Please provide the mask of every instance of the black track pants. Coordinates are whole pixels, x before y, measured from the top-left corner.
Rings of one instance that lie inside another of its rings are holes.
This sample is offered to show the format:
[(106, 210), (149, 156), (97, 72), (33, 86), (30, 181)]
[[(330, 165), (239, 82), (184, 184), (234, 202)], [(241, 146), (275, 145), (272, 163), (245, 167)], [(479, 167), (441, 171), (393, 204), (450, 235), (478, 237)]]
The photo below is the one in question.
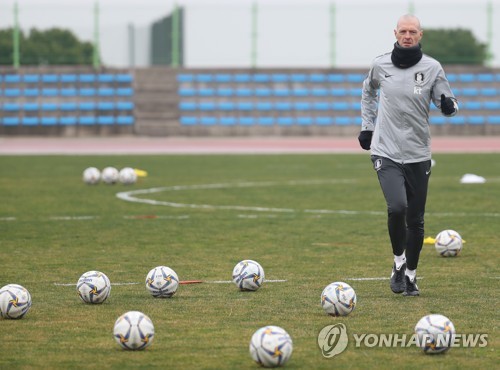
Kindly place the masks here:
[(424, 236), (424, 217), (428, 186), (428, 181), (430, 176), (431, 160), (417, 163), (400, 164), (383, 157), (373, 156), (371, 158), (375, 169), (387, 204), (388, 218), (388, 229), (394, 255), (400, 255), (406, 250), (407, 268), (413, 270), (417, 268), (420, 252), (422, 248)]

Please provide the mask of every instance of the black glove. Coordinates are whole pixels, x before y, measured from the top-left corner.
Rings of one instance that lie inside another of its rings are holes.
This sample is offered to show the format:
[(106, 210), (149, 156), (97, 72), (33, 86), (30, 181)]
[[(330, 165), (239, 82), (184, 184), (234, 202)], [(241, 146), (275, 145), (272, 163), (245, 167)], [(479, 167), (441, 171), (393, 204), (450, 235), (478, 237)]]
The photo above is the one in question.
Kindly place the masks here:
[(366, 150), (369, 150), (371, 146), (371, 142), (373, 134), (373, 131), (365, 130), (366, 131), (361, 131), (358, 137), (359, 142), (361, 147)]
[(450, 115), (454, 113), (455, 111), (455, 107), (454, 102), (451, 98), (447, 97), (446, 98), (444, 94), (441, 94), (441, 112), (445, 115)]

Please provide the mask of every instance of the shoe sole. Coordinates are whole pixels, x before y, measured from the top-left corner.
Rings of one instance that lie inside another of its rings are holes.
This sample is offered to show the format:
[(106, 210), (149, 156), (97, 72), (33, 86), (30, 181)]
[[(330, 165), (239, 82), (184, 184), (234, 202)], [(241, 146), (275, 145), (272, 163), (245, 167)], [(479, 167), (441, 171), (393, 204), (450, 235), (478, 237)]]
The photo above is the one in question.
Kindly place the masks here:
[(413, 292), (409, 293), (407, 292), (403, 292), (403, 296), (408, 297), (414, 297), (419, 296), (419, 292)]

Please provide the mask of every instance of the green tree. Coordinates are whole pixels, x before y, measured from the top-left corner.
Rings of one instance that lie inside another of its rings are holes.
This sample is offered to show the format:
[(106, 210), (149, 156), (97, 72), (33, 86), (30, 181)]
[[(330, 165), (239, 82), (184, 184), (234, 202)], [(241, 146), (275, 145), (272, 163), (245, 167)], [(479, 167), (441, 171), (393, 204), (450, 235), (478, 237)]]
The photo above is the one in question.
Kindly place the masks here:
[[(72, 32), (64, 29), (54, 28), (43, 31), (32, 28), (27, 36), (21, 31), (19, 36), (20, 44), (20, 60), (22, 65), (92, 65), (93, 45), (89, 42), (80, 42)], [(12, 65), (13, 57), (13, 43), (12, 38), (13, 29), (8, 29), (4, 30), (0, 30), (0, 65)]]
[(422, 49), (424, 53), (436, 59), (443, 64), (484, 65), (488, 58), (488, 54), (487, 45), (478, 41), (470, 30), (458, 28), (459, 29), (428, 29), (424, 30), (424, 35), (422, 41)]

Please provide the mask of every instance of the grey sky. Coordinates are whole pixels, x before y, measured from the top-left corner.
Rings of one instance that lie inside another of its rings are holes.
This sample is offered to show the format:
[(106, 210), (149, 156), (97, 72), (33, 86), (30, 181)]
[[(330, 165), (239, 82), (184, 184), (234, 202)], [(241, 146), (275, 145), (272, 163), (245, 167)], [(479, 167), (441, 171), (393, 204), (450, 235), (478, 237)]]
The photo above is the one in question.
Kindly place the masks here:
[[(412, 2), (416, 15), (420, 18), (424, 32), (423, 44), (425, 53), (425, 28), (470, 28), (481, 42), (487, 42), (487, 0), (383, 0), (379, 1), (359, 0), (336, 0), (335, 53), (335, 65), (341, 67), (367, 67), (375, 56), (390, 50), (394, 41), (393, 29), (399, 16), (408, 12)], [(331, 59), (330, 52), (330, 23), (329, 12), (330, 0), (259, 0), (258, 5), (258, 42), (257, 65), (263, 67), (329, 67)], [(251, 7), (254, 0), (178, 0), (177, 4), (185, 7), (185, 62), (187, 67), (249, 67), (251, 59)], [(175, 1), (159, 0), (100, 0), (100, 45), (104, 63), (114, 66), (128, 66), (129, 61), (127, 24), (134, 23), (138, 36), (136, 64), (145, 64), (148, 51), (147, 26), (171, 12)], [(25, 30), (35, 27), (42, 29), (53, 27), (71, 28), (82, 40), (92, 41), (94, 25), (93, 10), (96, 0), (17, 0), (20, 10), (19, 16), (21, 27)], [(494, 15), (493, 23), (494, 65), (500, 67), (500, 25), (500, 0), (492, 0)], [(0, 0), (0, 28), (11, 27), (13, 22), (12, 8), (15, 0)]]

